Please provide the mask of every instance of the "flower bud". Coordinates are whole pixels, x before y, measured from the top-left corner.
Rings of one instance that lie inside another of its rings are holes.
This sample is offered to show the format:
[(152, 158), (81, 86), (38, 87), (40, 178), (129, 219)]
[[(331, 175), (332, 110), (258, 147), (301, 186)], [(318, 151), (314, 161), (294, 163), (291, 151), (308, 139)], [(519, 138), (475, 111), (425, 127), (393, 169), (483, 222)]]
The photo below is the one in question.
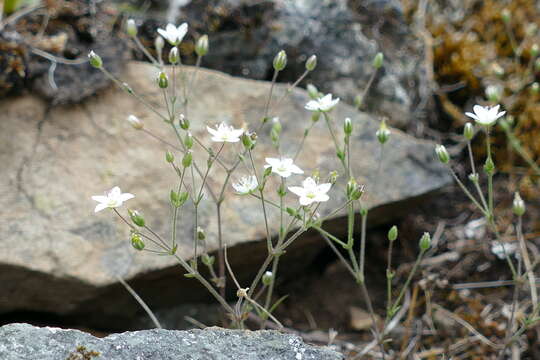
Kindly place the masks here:
[(502, 95), (502, 89), (500, 86), (494, 85), (490, 85), (486, 87), (485, 92), (486, 96), (488, 100), (495, 103), (499, 103), (501, 99)]
[(90, 52), (88, 55), (89, 61), (92, 66), (99, 69), (100, 68), (102, 67), (103, 63), (101, 57), (94, 52), (95, 51), (90, 51)]
[(387, 237), (389, 241), (394, 241), (397, 239), (398, 233), (398, 229), (396, 225), (392, 226), (388, 232)]
[(316, 68), (317, 64), (317, 56), (315, 55), (313, 55), (307, 59), (305, 66), (307, 71), (312, 71)]
[(307, 88), (307, 90), (308, 94), (311, 99), (315, 100), (319, 98), (319, 92), (317, 88), (312, 84), (308, 84), (306, 88)]
[(265, 286), (269, 286), (272, 282), (274, 278), (274, 277), (271, 271), (267, 271), (263, 274), (262, 278), (262, 282)]
[(350, 136), (352, 133), (353, 128), (352, 125), (351, 119), (347, 117), (344, 122), (344, 133), (348, 136)]
[(318, 121), (319, 121), (321, 114), (321, 112), (317, 111), (315, 112), (313, 112), (311, 118), (312, 122), (314, 122), (314, 123)]
[(176, 207), (180, 207), (181, 206), (186, 202), (189, 195), (188, 193), (184, 191), (179, 193), (174, 191), (175, 190), (171, 190), (170, 195), (170, 200), (172, 205)]
[(437, 145), (435, 149), (435, 151), (441, 163), (446, 164), (449, 162), (450, 158), (450, 157), (446, 149), (443, 145)]
[(526, 208), (525, 204), (520, 195), (518, 192), (516, 192), (514, 197), (513, 204), (513, 211), (515, 215), (519, 216), (523, 216), (526, 210)]
[(384, 119), (380, 122), (380, 126), (376, 133), (376, 136), (378, 140), (381, 145), (385, 144), (388, 140), (390, 136), (390, 132), (388, 128)]
[(488, 157), (484, 165), (484, 170), (486, 174), (491, 175), (494, 173), (495, 169), (495, 165), (491, 157)]
[(145, 221), (143, 217), (138, 211), (134, 210), (128, 210), (128, 213), (133, 223), (140, 227), (144, 227), (145, 225)]
[(285, 51), (283, 50), (281, 50), (275, 57), (273, 61), (273, 66), (275, 70), (276, 71), (280, 71), (284, 69), (286, 67), (287, 63), (287, 56)]
[(469, 122), (465, 124), (463, 132), (464, 137), (469, 141), (474, 137), (474, 125), (471, 123)]
[(205, 240), (206, 236), (204, 229), (198, 226), (196, 230), (197, 230), (197, 240), (201, 241)]
[(169, 62), (172, 64), (176, 65), (179, 61), (179, 52), (177, 47), (175, 46), (173, 47), (172, 47), (169, 53)]
[(505, 72), (503, 68), (497, 63), (493, 63), (491, 66), (491, 68), (493, 72), (495, 75), (500, 77), (504, 76)]
[(193, 146), (193, 137), (191, 133), (189, 132), (188, 132), (184, 140), (184, 144), (185, 146), (188, 150), (192, 148)]
[(329, 180), (331, 184), (335, 184), (336, 183), (339, 176), (338, 172), (336, 171), (331, 171), (329, 175)]
[(421, 251), (423, 252), (428, 250), (430, 248), (431, 242), (431, 238), (429, 233), (427, 232), (425, 232), (421, 238), (419, 242), (419, 246)]
[(254, 147), (256, 142), (257, 136), (255, 133), (244, 132), (241, 137), (242, 143), (244, 146), (246, 150), (252, 150)]
[(214, 256), (210, 256), (206, 253), (202, 255), (201, 260), (203, 264), (209, 267), (212, 267), (215, 261), (215, 257)]
[(192, 153), (193, 152), (189, 151), (187, 152), (186, 152), (182, 160), (182, 165), (184, 168), (188, 168), (192, 163), (192, 157), (193, 159)]
[(477, 183), (479, 179), (479, 177), (477, 173), (470, 173), (468, 177), (471, 182), (473, 183)]
[(159, 55), (161, 60), (161, 55), (164, 45), (164, 40), (161, 36), (157, 36), (154, 41), (154, 46), (156, 50), (156, 51)]
[(535, 43), (535, 44), (532, 45), (530, 50), (531, 56), (532, 57), (534, 58), (538, 56), (540, 49), (539, 45)]
[(182, 129), (184, 130), (188, 130), (190, 126), (190, 122), (189, 121), (184, 115), (185, 114), (180, 114), (179, 120), (179, 124)]
[(379, 52), (380, 53), (377, 53), (373, 60), (372, 64), (375, 69), (378, 69), (382, 67), (383, 63), (384, 57), (383, 53)]
[(195, 47), (195, 51), (197, 55), (201, 57), (206, 55), (208, 53), (209, 45), (208, 35), (202, 35), (198, 40)]
[(538, 82), (535, 82), (531, 84), (530, 88), (530, 92), (533, 96), (534, 95), (538, 94), (540, 90), (540, 86)]
[(501, 15), (501, 19), (504, 21), (502, 22), (509, 23), (511, 20), (511, 12), (506, 8), (502, 10)]
[(364, 191), (364, 187), (362, 184), (361, 186), (357, 184), (356, 180), (352, 177), (347, 184), (347, 195), (349, 199), (354, 200), (359, 200), (362, 195), (363, 195)]
[(358, 109), (360, 109), (362, 105), (362, 100), (363, 100), (361, 95), (356, 95), (353, 100), (353, 102), (354, 106)]
[(134, 129), (138, 130), (143, 129), (144, 125), (140, 120), (139, 118), (134, 115), (129, 115), (127, 119), (127, 120)]
[(137, 27), (135, 21), (132, 19), (128, 19), (126, 22), (126, 33), (130, 36), (135, 37), (137, 34)]
[(140, 235), (138, 233), (132, 232), (131, 235), (131, 244), (133, 248), (139, 251), (143, 250), (145, 248), (145, 244), (142, 239)]
[(157, 79), (158, 86), (163, 89), (167, 88), (168, 86), (168, 78), (165, 72), (160, 72)]
[(166, 151), (165, 157), (166, 161), (166, 162), (171, 163), (173, 163), (175, 159), (174, 155), (169, 151)]

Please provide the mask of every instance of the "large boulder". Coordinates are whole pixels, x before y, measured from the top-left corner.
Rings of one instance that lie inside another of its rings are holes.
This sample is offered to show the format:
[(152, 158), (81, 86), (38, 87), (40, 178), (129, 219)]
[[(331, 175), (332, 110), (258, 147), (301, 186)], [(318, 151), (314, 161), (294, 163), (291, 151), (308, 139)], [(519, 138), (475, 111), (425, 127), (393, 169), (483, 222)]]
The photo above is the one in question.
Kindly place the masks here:
[(343, 360), (342, 355), (326, 347), (318, 347), (305, 344), (299, 336), (271, 331), (253, 331), (229, 330), (218, 328), (209, 328), (202, 330), (179, 331), (169, 330), (150, 330), (113, 334), (101, 339), (80, 331), (47, 327), (41, 328), (25, 324), (11, 324), (0, 327), (0, 357), (4, 360), (71, 360), (84, 359), (131, 360), (135, 359), (146, 360), (158, 359), (163, 360), (205, 360), (209, 359), (220, 360), (234, 359), (251, 360)]
[[(138, 305), (118, 283), (116, 275), (133, 280), (132, 285), (153, 308), (208, 299), (206, 291), (194, 280), (182, 277), (180, 268), (174, 259), (133, 250), (128, 240), (130, 229), (109, 211), (93, 214), (94, 202), (89, 198), (116, 185), (137, 196), (125, 205), (141, 210), (152, 228), (166, 238), (170, 236), (170, 207), (167, 195), (179, 180), (163, 156), (167, 147), (141, 131), (134, 130), (125, 119), (130, 112), (139, 116), (149, 129), (171, 142), (175, 142), (171, 129), (138, 101), (118, 89), (111, 89), (80, 105), (52, 107), (36, 96), (29, 95), (0, 102), (0, 162), (4, 168), (0, 180), (0, 227), (2, 250), (0, 254), (0, 313), (31, 311), (84, 316), (99, 311), (102, 316), (89, 316), (89, 322), (109, 327), (117, 318), (123, 323), (139, 310)], [(434, 158), (432, 143), (415, 139), (394, 129), (384, 152), (383, 164), (379, 167), (380, 146), (374, 135), (380, 124), (368, 115), (340, 103), (331, 114), (337, 130), (346, 116), (352, 118), (355, 130), (352, 141), (353, 171), (359, 182), (367, 185), (363, 204), (371, 209), (370, 224), (379, 224), (392, 219), (411, 207), (413, 202), (451, 182), (448, 173)], [(206, 127), (224, 120), (238, 127), (246, 123), (252, 130), (261, 119), (270, 87), (268, 82), (239, 79), (214, 71), (200, 70), (192, 93), (189, 114), (194, 134), (211, 147)], [(228, 186), (223, 207), (223, 232), (232, 267), (246, 285), (266, 256), (264, 240), (265, 228), (259, 200), (235, 195)], [(271, 109), (271, 115), (279, 116), (283, 126), (282, 153), (289, 156), (294, 153), (312, 115), (303, 108), (309, 98), (305, 91), (296, 89), (277, 107)], [(318, 169), (322, 176), (340, 168), (328, 132), (322, 119), (314, 127), (297, 162), (308, 174)], [(311, 262), (325, 242), (310, 232), (294, 243), (283, 258), (282, 274), (294, 274)], [(124, 80), (153, 104), (161, 103), (162, 94), (155, 84), (155, 69), (147, 63), (130, 63), (126, 67)], [(217, 229), (214, 204), (207, 198), (201, 205), (199, 223), (207, 232), (206, 248), (210, 252), (217, 250)], [(186, 260), (193, 256), (191, 205), (188, 205), (178, 226), (180, 242), (178, 254)], [(266, 156), (277, 156), (268, 137), (268, 123), (259, 134), (259, 141), (254, 153), (256, 162), (261, 170)], [(319, 209), (323, 216), (344, 202), (342, 191), (331, 190), (331, 200)], [(225, 173), (216, 165), (208, 178), (213, 189), (220, 189)], [(327, 225), (342, 235), (344, 212), (340, 212)], [(226, 163), (234, 158), (233, 145), (227, 145), (223, 157)], [(269, 212), (270, 222), (275, 230), (279, 217), (277, 212)], [(274, 90), (278, 100), (287, 89), (279, 84)], [(206, 158), (198, 149), (195, 157), (205, 168)], [(289, 178), (289, 184), (299, 184), (302, 177)], [(273, 177), (269, 186), (277, 189), (277, 182)], [(188, 78), (193, 70), (185, 69)], [(291, 205), (297, 200), (291, 196)]]

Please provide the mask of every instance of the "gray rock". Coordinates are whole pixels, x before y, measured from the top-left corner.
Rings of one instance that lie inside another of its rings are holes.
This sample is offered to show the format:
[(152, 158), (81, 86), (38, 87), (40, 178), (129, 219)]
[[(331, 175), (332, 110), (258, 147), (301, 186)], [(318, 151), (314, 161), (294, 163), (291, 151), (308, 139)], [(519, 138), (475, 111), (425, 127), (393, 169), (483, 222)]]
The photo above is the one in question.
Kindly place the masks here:
[(247, 0), (208, 0), (191, 2), (181, 9), (178, 21), (187, 21), (193, 28), (193, 33), (210, 33), (211, 50), (204, 60), (204, 66), (239, 76), (268, 80), (272, 77), (272, 59), (279, 50), (286, 49), (289, 58), (288, 67), (278, 76), (278, 81), (293, 82), (304, 70), (304, 63), (307, 57), (313, 54), (318, 55), (318, 68), (303, 85), (311, 81), (325, 92), (332, 92), (351, 104), (357, 95), (361, 95), (373, 72), (372, 61), (377, 52), (383, 52), (385, 56), (384, 66), (375, 79), (372, 90), (363, 102), (370, 113), (387, 117), (392, 125), (405, 128), (411, 119), (420, 95), (418, 94), (419, 80), (423, 75), (423, 51), (420, 43), (415, 38), (406, 22), (400, 2), (395, 0), (275, 0), (262, 2)]
[(48, 327), (40, 328), (25, 324), (9, 324), (0, 328), (0, 357), (4, 360), (76, 360), (80, 359), (137, 360), (224, 360), (228, 359), (247, 360), (334, 360), (344, 359), (342, 355), (328, 348), (307, 345), (296, 335), (284, 334), (274, 331), (253, 331), (229, 330), (218, 328), (208, 328), (204, 330), (177, 331), (165, 330), (149, 330), (110, 335), (104, 338), (97, 338), (89, 334), (75, 330), (66, 330)]
[[(117, 185), (137, 196), (125, 205), (141, 210), (154, 230), (168, 239), (170, 235), (170, 207), (167, 195), (178, 179), (164, 159), (166, 147), (140, 131), (133, 130), (125, 119), (130, 112), (139, 116), (148, 128), (171, 142), (176, 141), (168, 126), (136, 100), (116, 88), (79, 105), (49, 108), (48, 104), (36, 96), (29, 95), (0, 102), (0, 162), (4, 168), (0, 181), (0, 208), (5, 209), (0, 217), (2, 248), (0, 255), (0, 313), (19, 311), (35, 311), (84, 317), (97, 326), (125, 325), (141, 308), (117, 282), (116, 275), (124, 276), (153, 309), (184, 303), (208, 301), (209, 295), (196, 281), (183, 277), (175, 259), (132, 250), (128, 240), (130, 230), (110, 212), (92, 213), (95, 203), (89, 198)], [(447, 170), (434, 160), (433, 143), (417, 140), (394, 129), (384, 155), (383, 166), (379, 169), (380, 147), (374, 136), (379, 124), (365, 113), (360, 113), (345, 104), (340, 104), (331, 112), (337, 129), (345, 117), (353, 118), (355, 130), (352, 142), (353, 171), (359, 182), (367, 185), (363, 202), (370, 210), (370, 225), (389, 221), (411, 208), (415, 201), (451, 182)], [(225, 120), (238, 127), (245, 123), (254, 128), (263, 113), (270, 86), (267, 82), (238, 79), (217, 72), (202, 70), (198, 73), (189, 114), (194, 134), (210, 144), (205, 126)], [(229, 248), (230, 261), (242, 284), (247, 284), (266, 256), (264, 239), (265, 229), (259, 201), (253, 198), (234, 195), (229, 187), (222, 207), (225, 241)], [(282, 155), (293, 155), (304, 130), (310, 123), (310, 115), (303, 107), (309, 99), (304, 90), (294, 90), (270, 115), (280, 117), (283, 126)], [(308, 174), (318, 168), (324, 177), (329, 171), (339, 169), (328, 132), (322, 119), (314, 127), (297, 162)], [(290, 247), (283, 259), (281, 276), (292, 276), (307, 267), (325, 243), (314, 234), (308, 233)], [(161, 103), (162, 95), (154, 81), (155, 69), (147, 64), (129, 63), (124, 79), (152, 103)], [(207, 251), (217, 250), (217, 228), (214, 205), (209, 199), (202, 202), (199, 223), (207, 232)], [(178, 225), (179, 243), (178, 254), (186, 260), (193, 256), (191, 211), (186, 211)], [(262, 167), (265, 156), (276, 155), (268, 137), (268, 124), (262, 131), (254, 154), (256, 163)], [(331, 192), (332, 199), (319, 209), (323, 216), (343, 203), (342, 190)], [(225, 176), (222, 169), (216, 166), (210, 175), (210, 185), (218, 190)], [(339, 234), (345, 232), (342, 212), (325, 225)], [(276, 99), (286, 92), (286, 86), (280, 85), (275, 88)], [(222, 159), (232, 161), (234, 154), (228, 146)], [(271, 224), (276, 224), (280, 214), (276, 211), (269, 214)], [(198, 150), (194, 158), (205, 165), (206, 157)], [(299, 183), (302, 177), (292, 177), (290, 183)], [(268, 186), (277, 190), (278, 183), (273, 181)], [(290, 204), (296, 204), (296, 198), (290, 196)]]

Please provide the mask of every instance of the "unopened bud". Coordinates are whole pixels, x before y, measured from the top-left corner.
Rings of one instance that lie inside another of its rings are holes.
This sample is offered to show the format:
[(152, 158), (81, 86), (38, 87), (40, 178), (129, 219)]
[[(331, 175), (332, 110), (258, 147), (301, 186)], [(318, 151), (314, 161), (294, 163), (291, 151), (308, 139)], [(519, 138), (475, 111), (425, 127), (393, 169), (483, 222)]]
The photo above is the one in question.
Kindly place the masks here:
[(281, 50), (275, 57), (273, 61), (273, 66), (275, 70), (276, 71), (280, 71), (284, 69), (286, 67), (287, 63), (287, 56), (285, 51), (283, 50)]
[(389, 241), (394, 241), (397, 239), (398, 233), (398, 229), (396, 225), (392, 226), (388, 232), (387, 237)]
[(444, 145), (437, 145), (435, 149), (435, 151), (441, 163), (446, 164), (449, 162), (450, 158), (450, 157)]
[(143, 217), (138, 211), (134, 210), (128, 210), (128, 213), (133, 223), (140, 227), (144, 227), (145, 225), (145, 221)]
[(173, 47), (172, 47), (169, 53), (169, 62), (176, 65), (179, 61), (179, 52), (177, 47), (175, 46)]
[(380, 126), (376, 133), (376, 136), (378, 140), (381, 145), (386, 143), (388, 140), (391, 134), (388, 128), (384, 119), (380, 122)]
[(429, 233), (427, 232), (425, 232), (421, 238), (419, 242), (419, 246), (421, 251), (423, 252), (428, 250), (430, 248), (431, 242), (431, 238)]
[(184, 115), (185, 114), (180, 114), (179, 120), (179, 124), (182, 129), (184, 130), (188, 130), (190, 126), (190, 122), (189, 121)]
[(165, 72), (160, 72), (157, 79), (158, 86), (163, 89), (167, 88), (168, 86), (168, 78)]
[(185, 138), (184, 141), (185, 146), (188, 150), (192, 148), (193, 146), (193, 138), (192, 134), (188, 132), (188, 133)]
[(140, 120), (139, 118), (134, 115), (129, 115), (127, 119), (127, 120), (133, 128), (137, 129), (138, 130), (143, 129), (144, 125)]
[(337, 171), (333, 171), (331, 172), (330, 173), (329, 180), (331, 184), (335, 184), (336, 183), (339, 176), (338, 172)]
[(344, 133), (348, 136), (350, 136), (352, 134), (353, 128), (352, 123), (350, 118), (345, 118), (344, 123)]
[(510, 13), (509, 9), (506, 8), (502, 10), (501, 15), (502, 20), (506, 23), (509, 23), (511, 20), (511, 11)]
[(516, 192), (514, 197), (513, 204), (513, 211), (515, 215), (520, 216), (521, 216), (525, 213), (526, 209), (526, 208), (525, 204), (520, 195), (518, 192)]
[(265, 286), (269, 286), (272, 282), (274, 278), (274, 277), (271, 271), (267, 271), (263, 274), (262, 278), (262, 282)]
[(535, 43), (535, 44), (532, 45), (530, 50), (531, 56), (532, 57), (534, 58), (537, 57), (540, 51), (540, 49), (539, 45)]
[(317, 111), (316, 111), (312, 113), (311, 118), (312, 122), (318, 122), (320, 118), (321, 114), (321, 112)]
[(535, 82), (531, 84), (530, 89), (530, 93), (534, 95), (538, 94), (540, 90), (540, 86), (538, 82)]
[(488, 157), (484, 165), (484, 170), (486, 174), (491, 175), (494, 173), (495, 169), (495, 165), (491, 157)]
[(312, 71), (316, 68), (317, 64), (317, 56), (315, 55), (311, 55), (306, 62), (305, 66), (307, 71)]
[(206, 236), (204, 229), (198, 226), (197, 229), (197, 239), (200, 241), (205, 240)]
[(167, 151), (165, 155), (166, 162), (171, 163), (173, 163), (175, 159), (174, 155), (169, 151)]
[(488, 100), (495, 103), (499, 103), (502, 97), (502, 89), (500, 86), (494, 85), (490, 85), (486, 87), (485, 92), (486, 96)]
[(373, 60), (372, 64), (375, 69), (378, 69), (382, 67), (384, 59), (384, 57), (383, 53), (379, 52), (380, 53), (377, 53)]
[(184, 168), (188, 168), (192, 163), (192, 157), (193, 159), (192, 153), (193, 152), (189, 151), (187, 152), (186, 152), (182, 160), (182, 165)]
[(469, 141), (474, 137), (474, 125), (471, 123), (469, 122), (465, 124), (463, 132), (464, 137)]
[(244, 146), (246, 150), (252, 150), (254, 147), (256, 142), (255, 139), (257, 138), (255, 133), (251, 133), (245, 132), (244, 133), (241, 137), (242, 143)]
[(159, 54), (161, 60), (161, 55), (164, 45), (164, 40), (161, 36), (157, 36), (154, 41), (154, 46), (157, 53)]
[(319, 92), (317, 88), (312, 84), (308, 84), (307, 87), (307, 91), (310, 98), (315, 100), (319, 98)]
[(95, 51), (90, 51), (90, 53), (88, 55), (89, 61), (92, 66), (96, 68), (101, 68), (103, 64), (101, 57), (94, 52)]
[(479, 177), (477, 173), (470, 173), (468, 177), (471, 182), (476, 183), (479, 181)]
[(208, 53), (209, 45), (208, 35), (202, 35), (198, 40), (195, 47), (196, 54), (201, 57), (206, 55)]
[(128, 19), (126, 22), (126, 33), (130, 36), (135, 37), (137, 34), (137, 27), (134, 19)]
[(132, 247), (139, 251), (143, 250), (145, 248), (145, 244), (142, 239), (140, 235), (137, 233), (133, 232), (131, 235), (131, 243)]
[(201, 260), (205, 266), (212, 267), (215, 261), (215, 257), (214, 256), (210, 256), (207, 254), (203, 254), (201, 258)]

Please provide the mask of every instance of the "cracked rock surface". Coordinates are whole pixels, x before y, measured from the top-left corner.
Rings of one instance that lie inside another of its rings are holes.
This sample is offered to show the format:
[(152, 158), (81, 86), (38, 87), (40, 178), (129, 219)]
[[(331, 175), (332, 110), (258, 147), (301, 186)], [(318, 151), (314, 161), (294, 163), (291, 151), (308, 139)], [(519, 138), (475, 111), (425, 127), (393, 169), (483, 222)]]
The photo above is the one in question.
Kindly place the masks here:
[[(170, 236), (170, 207), (167, 195), (178, 179), (163, 157), (169, 147), (130, 127), (126, 120), (127, 114), (134, 113), (153, 131), (172, 143), (176, 141), (170, 127), (130, 96), (117, 89), (109, 90), (79, 105), (52, 107), (36, 96), (27, 95), (0, 102), (0, 161), (3, 167), (0, 182), (0, 232), (1, 236), (0, 267), (0, 314), (17, 311), (33, 311), (67, 315), (85, 316), (98, 325), (124, 322), (140, 310), (138, 305), (116, 280), (116, 276), (124, 276), (153, 309), (209, 299), (206, 291), (193, 280), (183, 277), (174, 259), (136, 251), (129, 245), (129, 228), (108, 211), (93, 214), (95, 203), (89, 198), (116, 186), (135, 195), (120, 211), (125, 212), (127, 207), (140, 210), (151, 227), (168, 240)], [(449, 183), (451, 179), (445, 169), (435, 160), (432, 143), (415, 139), (393, 129), (378, 177), (380, 147), (375, 137), (378, 122), (365, 113), (360, 113), (345, 104), (339, 104), (332, 112), (334, 126), (340, 134), (344, 117), (351, 117), (354, 127), (352, 151), (353, 171), (359, 183), (367, 184), (363, 202), (370, 210), (370, 224), (385, 223), (410, 208), (415, 201)], [(202, 70), (198, 73), (189, 113), (193, 133), (211, 146), (206, 128), (223, 120), (238, 127), (245, 125), (255, 129), (263, 113), (270, 86), (268, 82), (239, 79), (214, 71)], [(266, 256), (265, 229), (258, 199), (234, 195), (228, 186), (223, 209), (224, 238), (229, 247), (230, 263), (244, 285), (249, 281)], [(282, 154), (290, 157), (295, 153), (305, 128), (309, 126), (311, 114), (303, 108), (309, 97), (304, 90), (295, 90), (279, 106), (271, 108), (271, 115), (280, 117), (283, 128)], [(322, 119), (313, 128), (296, 163), (308, 174), (318, 169), (323, 177), (339, 167), (328, 131)], [(324, 245), (324, 241), (309, 232), (292, 245), (284, 256), (281, 276), (291, 276), (308, 265)], [(162, 94), (154, 83), (155, 69), (146, 63), (128, 63), (123, 79), (152, 103), (160, 103)], [(206, 230), (208, 252), (217, 249), (217, 229), (214, 204), (207, 198), (201, 204), (199, 225)], [(178, 225), (179, 243), (178, 254), (187, 260), (193, 256), (191, 211), (186, 211)], [(268, 137), (270, 124), (259, 133), (258, 144), (254, 151), (255, 161), (262, 168), (265, 156), (277, 156)], [(342, 186), (346, 180), (342, 176), (339, 185), (329, 193), (331, 200), (319, 209), (322, 217), (345, 202)], [(218, 191), (226, 174), (217, 165), (209, 178), (210, 185)], [(344, 232), (343, 211), (325, 224), (338, 234)], [(232, 162), (235, 155), (232, 147), (227, 147), (223, 156), (224, 162)], [(204, 166), (208, 157), (201, 151), (195, 151), (195, 159)], [(286, 90), (285, 84), (275, 87), (275, 98), (279, 99)], [(268, 191), (273, 195), (279, 184), (273, 176)], [(279, 217), (278, 211), (269, 211), (270, 223), (275, 224)], [(296, 176), (289, 179), (291, 185), (299, 184), (304, 177)], [(296, 205), (297, 197), (289, 196), (290, 205)], [(103, 316), (92, 316), (99, 311)]]
[(104, 338), (97, 338), (89, 334), (78, 331), (47, 327), (41, 328), (25, 324), (11, 324), (0, 327), (0, 358), (4, 360), (54, 360), (65, 359), (150, 360), (224, 360), (228, 359), (249, 360), (339, 360), (344, 359), (342, 355), (328, 348), (307, 345), (298, 336), (271, 331), (253, 331), (229, 330), (218, 328), (209, 328), (202, 330), (179, 331), (169, 330), (149, 330), (110, 335)]

